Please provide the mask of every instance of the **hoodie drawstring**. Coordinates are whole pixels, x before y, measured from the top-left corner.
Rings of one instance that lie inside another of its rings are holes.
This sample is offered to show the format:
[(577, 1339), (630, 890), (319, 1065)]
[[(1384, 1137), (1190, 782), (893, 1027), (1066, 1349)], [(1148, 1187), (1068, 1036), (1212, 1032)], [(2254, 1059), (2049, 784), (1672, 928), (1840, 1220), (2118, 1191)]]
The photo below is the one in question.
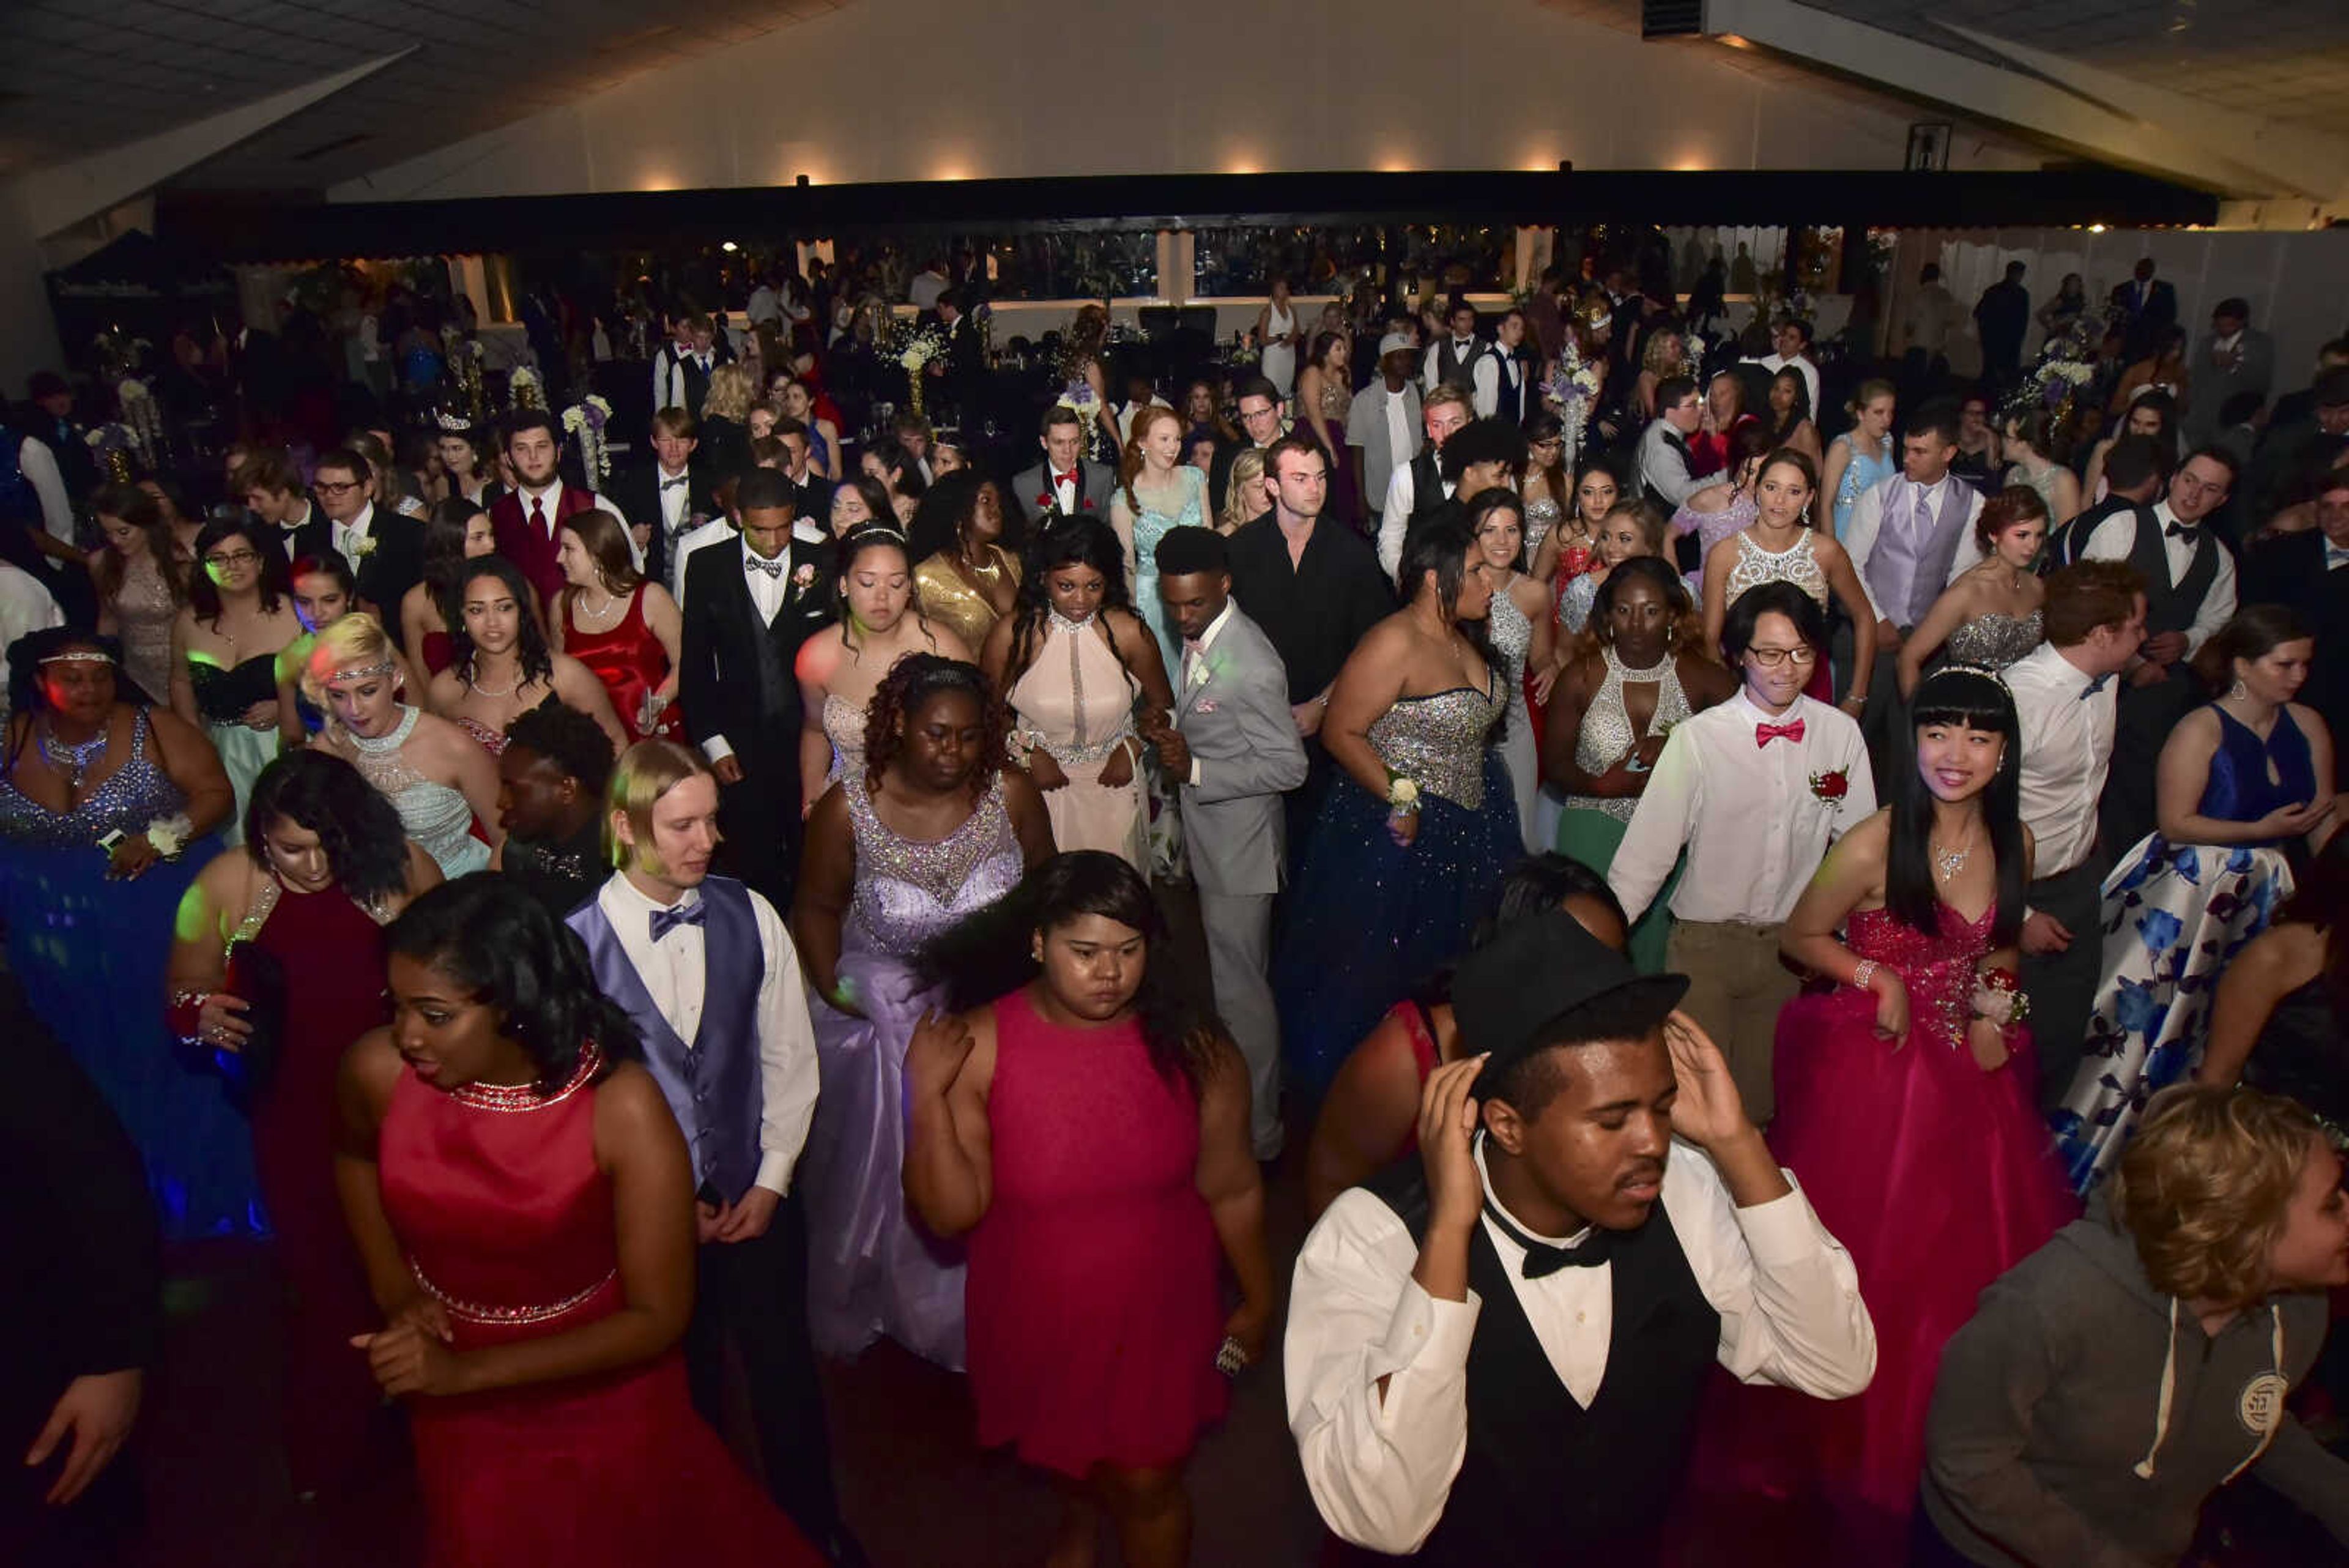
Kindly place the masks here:
[(2153, 1480), (2157, 1472), (2156, 1458), (2168, 1430), (2175, 1391), (2176, 1375), (2175, 1363), (2178, 1328), (2179, 1302), (2173, 1295), (2169, 1298), (2168, 1336), (2158, 1400), (2156, 1426), (2151, 1445), (2144, 1457), (2132, 1468), (2141, 1480)]
[[(2272, 1369), (2280, 1386), (2283, 1380), (2284, 1343), (2280, 1304), (2271, 1303), (2271, 1341)], [(2282, 1425), (2282, 1415), (2279, 1411), (2278, 1419), (2269, 1425), (2250, 1454), (2230, 1472), (2220, 1485), (2230, 1483), (2262, 1457)]]

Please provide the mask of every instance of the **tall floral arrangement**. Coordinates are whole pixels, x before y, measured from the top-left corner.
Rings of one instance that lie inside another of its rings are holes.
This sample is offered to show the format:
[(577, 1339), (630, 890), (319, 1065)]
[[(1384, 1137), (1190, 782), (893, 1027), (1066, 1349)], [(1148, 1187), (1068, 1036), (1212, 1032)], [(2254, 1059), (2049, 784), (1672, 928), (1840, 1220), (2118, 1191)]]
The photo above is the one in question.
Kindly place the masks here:
[(1576, 462), (1602, 383), (1601, 369), (1585, 359), (1572, 333), (1568, 333), (1550, 378), (1538, 388), (1544, 401), (1560, 418), (1566, 440), (1565, 462), (1570, 466)]
[(516, 410), (545, 410), (547, 406), (543, 383), (536, 370), (527, 366), (517, 366), (511, 373), (509, 380), (509, 394), (510, 407)]
[(567, 437), (577, 443), (584, 472), (594, 485), (608, 480), (612, 467), (605, 431), (613, 410), (601, 395), (592, 395), (564, 410), (561, 421)]

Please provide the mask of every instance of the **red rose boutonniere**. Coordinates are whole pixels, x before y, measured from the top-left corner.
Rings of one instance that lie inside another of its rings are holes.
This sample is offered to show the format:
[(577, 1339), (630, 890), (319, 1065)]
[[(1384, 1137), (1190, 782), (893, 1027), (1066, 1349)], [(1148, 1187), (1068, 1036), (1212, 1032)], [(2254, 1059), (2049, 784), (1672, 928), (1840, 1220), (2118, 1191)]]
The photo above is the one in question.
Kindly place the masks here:
[(1848, 779), (1846, 770), (1837, 769), (1809, 775), (1809, 784), (1815, 797), (1823, 803), (1832, 805), (1845, 798), (1848, 793)]
[(1089, 496), (1081, 499), (1081, 505), (1083, 511), (1090, 512), (1095, 509), (1093, 501)]
[(1040, 511), (1049, 513), (1057, 509), (1057, 501), (1055, 496), (1049, 493), (1039, 494), (1036, 498), (1036, 503)]

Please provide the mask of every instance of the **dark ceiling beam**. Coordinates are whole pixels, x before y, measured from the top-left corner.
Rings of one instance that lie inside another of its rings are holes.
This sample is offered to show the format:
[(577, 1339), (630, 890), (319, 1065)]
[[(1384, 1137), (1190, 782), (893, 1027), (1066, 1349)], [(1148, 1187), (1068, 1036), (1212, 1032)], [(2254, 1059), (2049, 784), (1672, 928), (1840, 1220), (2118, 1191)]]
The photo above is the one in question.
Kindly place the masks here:
[(165, 234), (231, 261), (261, 262), (444, 254), (649, 250), (872, 230), (913, 234), (982, 230), (1201, 228), (1236, 223), (1348, 224), (1454, 223), (1547, 224), (1600, 222), (1772, 226), (1804, 223), (1905, 226), (2186, 225), (2216, 222), (2217, 198), (2149, 177), (2098, 169), (2017, 173), (1863, 171), (1630, 171), (1197, 174), (748, 188), (375, 203), (309, 203), (167, 192), (157, 221)]

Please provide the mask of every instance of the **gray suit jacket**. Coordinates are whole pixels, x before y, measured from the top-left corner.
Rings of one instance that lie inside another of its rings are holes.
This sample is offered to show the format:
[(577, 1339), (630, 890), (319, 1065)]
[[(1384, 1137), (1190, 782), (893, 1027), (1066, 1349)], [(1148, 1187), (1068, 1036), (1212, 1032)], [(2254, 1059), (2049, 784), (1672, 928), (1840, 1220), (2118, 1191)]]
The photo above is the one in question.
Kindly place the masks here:
[[(1080, 509), (1107, 524), (1111, 496), (1116, 483), (1115, 472), (1109, 467), (1088, 460), (1080, 460)], [(1018, 473), (1012, 482), (1013, 496), (1026, 521), (1032, 526), (1047, 507), (1039, 499), (1051, 494), (1044, 463), (1040, 462)]]
[(1191, 751), (1199, 783), (1180, 788), (1180, 804), (1190, 865), (1203, 894), (1269, 895), (1280, 890), (1286, 861), (1284, 794), (1305, 782), (1309, 765), (1290, 708), (1285, 667), (1267, 635), (1233, 602), (1229, 618), (1187, 678), (1178, 670), (1174, 722)]

